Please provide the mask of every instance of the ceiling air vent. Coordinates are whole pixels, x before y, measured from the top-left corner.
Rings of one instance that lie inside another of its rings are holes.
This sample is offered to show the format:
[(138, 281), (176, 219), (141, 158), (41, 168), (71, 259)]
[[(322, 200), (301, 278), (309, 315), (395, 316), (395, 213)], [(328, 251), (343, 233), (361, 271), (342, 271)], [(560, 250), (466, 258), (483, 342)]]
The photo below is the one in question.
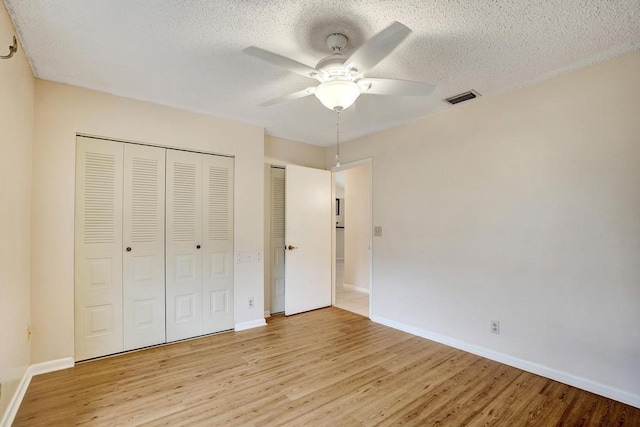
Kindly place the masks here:
[(453, 105), (473, 99), (478, 97), (481, 96), (479, 93), (473, 90), (471, 90), (445, 99), (445, 103), (446, 102), (450, 104)]

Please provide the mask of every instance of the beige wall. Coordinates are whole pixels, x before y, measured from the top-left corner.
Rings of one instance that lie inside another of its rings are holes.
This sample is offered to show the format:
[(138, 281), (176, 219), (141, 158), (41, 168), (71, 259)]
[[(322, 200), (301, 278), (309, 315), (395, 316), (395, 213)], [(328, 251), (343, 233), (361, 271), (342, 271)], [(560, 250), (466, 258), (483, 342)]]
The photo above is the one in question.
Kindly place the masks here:
[[(75, 87), (38, 80), (36, 84), (34, 153), (33, 161), (32, 276), (32, 297), (31, 304), (33, 332), (32, 363), (73, 356), (74, 352), (73, 270), (74, 256), (74, 180), (76, 132), (105, 137), (235, 156), (235, 220), (234, 249), (236, 253), (240, 251), (261, 251), (263, 247), (263, 175), (264, 153), (263, 129), (259, 127), (105, 94)], [(258, 308), (248, 309), (248, 297), (254, 297), (256, 307), (263, 306), (263, 263), (243, 263), (235, 265), (235, 324), (262, 320), (263, 312)]]
[(326, 169), (325, 155), (325, 151), (324, 147), (294, 141), (267, 135), (265, 135), (264, 145), (265, 163), (283, 166), (287, 164), (291, 164), (305, 166), (313, 168)]
[(370, 247), (372, 231), (370, 223), (370, 210), (371, 204), (370, 191), (371, 187), (370, 182), (371, 167), (367, 164), (343, 171), (345, 175), (345, 217), (344, 240), (344, 283), (368, 291), (370, 283)]
[[(383, 237), (373, 239), (372, 318), (499, 356), (508, 361), (520, 360), (548, 374), (640, 404), (640, 170), (640, 53), (636, 52), (500, 96), (457, 107), (449, 111), (344, 144), (341, 150), (342, 163), (373, 157), (373, 224), (383, 226)], [(490, 334), (490, 320), (501, 321), (501, 335)], [(328, 148), (325, 156), (329, 161), (334, 153)]]
[[(0, 250), (0, 383), (2, 387), (2, 395), (0, 399), (0, 419), (5, 411), (22, 377), (30, 363), (30, 347), (26, 331), (29, 324), (30, 308), (29, 298), (30, 264), (31, 169), (33, 114), (34, 80), (23, 50), (19, 47), (18, 52), (10, 59), (0, 61)], [(0, 2), (0, 54), (6, 55), (15, 32), (4, 6)]]
[(313, 145), (265, 135), (264, 144), (264, 252), (264, 308), (265, 314), (269, 314), (271, 309), (271, 243), (270, 239), (271, 217), (270, 213), (271, 203), (271, 165), (282, 166), (291, 164), (321, 169), (325, 169), (325, 151), (323, 147)]

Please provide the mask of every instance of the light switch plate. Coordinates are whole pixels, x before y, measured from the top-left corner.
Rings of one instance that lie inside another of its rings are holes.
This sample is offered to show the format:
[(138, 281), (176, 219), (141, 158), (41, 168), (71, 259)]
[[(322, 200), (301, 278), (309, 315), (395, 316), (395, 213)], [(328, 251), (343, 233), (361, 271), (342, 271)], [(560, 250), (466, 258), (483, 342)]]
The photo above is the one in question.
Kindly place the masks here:
[(377, 237), (382, 237), (382, 226), (374, 226), (374, 236)]
[(237, 263), (257, 263), (262, 261), (262, 255), (261, 251), (243, 251), (237, 253)]

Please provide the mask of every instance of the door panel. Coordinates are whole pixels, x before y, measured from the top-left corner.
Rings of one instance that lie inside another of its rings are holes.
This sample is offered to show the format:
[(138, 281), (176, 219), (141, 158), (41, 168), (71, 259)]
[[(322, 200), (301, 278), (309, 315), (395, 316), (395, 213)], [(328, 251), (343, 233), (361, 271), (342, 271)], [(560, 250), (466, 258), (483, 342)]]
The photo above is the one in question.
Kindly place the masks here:
[(202, 206), (203, 210), (202, 245), (201, 251), (202, 259), (203, 317), (203, 333), (209, 333), (232, 329), (234, 325), (234, 321), (232, 304), (233, 298), (234, 259), (233, 254), (233, 225), (234, 159), (219, 156), (203, 155), (203, 201)]
[(285, 307), (285, 255), (284, 250), (285, 238), (285, 170), (278, 168), (271, 168), (271, 313), (279, 313), (284, 311)]
[(122, 314), (122, 206), (123, 146), (118, 143), (82, 137), (77, 137), (76, 174), (75, 239), (74, 303), (75, 307), (75, 359), (78, 361), (123, 351)]
[(165, 245), (165, 149), (124, 143), (124, 169), (123, 268), (124, 349), (128, 350), (165, 342), (165, 273), (164, 269)]
[(202, 259), (201, 252), (202, 240), (202, 154), (167, 149), (166, 156), (166, 308), (166, 341), (173, 341), (203, 334), (202, 321), (202, 298), (203, 294), (202, 283)]
[(332, 223), (331, 175), (330, 171), (287, 165), (286, 172), (285, 242), (287, 246), (291, 245), (297, 248), (286, 251), (285, 276), (286, 285), (285, 300), (285, 314), (290, 315), (331, 305), (331, 249)]

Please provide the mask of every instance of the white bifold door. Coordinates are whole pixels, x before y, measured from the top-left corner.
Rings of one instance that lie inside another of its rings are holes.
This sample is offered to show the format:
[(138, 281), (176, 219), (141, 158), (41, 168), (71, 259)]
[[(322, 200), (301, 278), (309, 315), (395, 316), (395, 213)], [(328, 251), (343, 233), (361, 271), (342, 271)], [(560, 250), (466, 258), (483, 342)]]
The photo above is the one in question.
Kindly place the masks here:
[(277, 168), (271, 167), (271, 225), (270, 229), (271, 235), (271, 313), (280, 313), (284, 311), (285, 307), (285, 201), (285, 169)]
[(164, 206), (165, 184), (165, 155), (166, 149), (132, 144), (124, 144), (124, 149), (123, 239), (123, 309), (124, 351), (165, 342), (165, 270), (164, 265), (165, 223)]
[(85, 138), (78, 138), (76, 158), (75, 248), (75, 356), (77, 361), (123, 351), (122, 260), (123, 162), (123, 145), (107, 141)]
[(75, 240), (75, 360), (82, 360), (233, 328), (233, 159), (229, 158), (91, 138), (78, 137), (76, 171)]
[(75, 240), (75, 327), (76, 359), (81, 360), (165, 342), (164, 198), (165, 188), (165, 149), (89, 138), (79, 137), (77, 147)]
[(233, 175), (233, 159), (188, 152), (169, 150), (167, 154), (167, 195), (166, 199), (167, 227), (166, 256), (167, 340), (172, 341), (233, 328)]

